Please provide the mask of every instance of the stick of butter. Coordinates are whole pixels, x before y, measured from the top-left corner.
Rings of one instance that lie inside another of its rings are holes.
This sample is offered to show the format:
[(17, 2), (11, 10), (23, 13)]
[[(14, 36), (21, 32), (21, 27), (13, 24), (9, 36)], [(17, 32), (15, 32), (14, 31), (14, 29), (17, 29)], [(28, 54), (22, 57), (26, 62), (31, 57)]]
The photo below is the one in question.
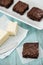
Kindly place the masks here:
[(17, 22), (9, 22), (7, 28), (8, 33), (9, 31), (9, 35), (16, 35), (18, 27), (18, 26)]
[(9, 37), (9, 33), (6, 31), (0, 29), (0, 47)]

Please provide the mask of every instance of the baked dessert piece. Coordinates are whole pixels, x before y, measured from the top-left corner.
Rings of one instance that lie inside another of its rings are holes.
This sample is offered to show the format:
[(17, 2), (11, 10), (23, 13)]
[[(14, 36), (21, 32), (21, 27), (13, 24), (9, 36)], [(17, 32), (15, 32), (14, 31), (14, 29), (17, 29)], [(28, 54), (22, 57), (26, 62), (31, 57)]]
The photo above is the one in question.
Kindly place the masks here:
[(7, 32), (9, 32), (9, 35), (16, 35), (18, 30), (18, 23), (16, 22), (12, 22), (10, 21), (7, 26), (7, 30), (6, 28)]
[(25, 43), (23, 46), (23, 50), (22, 54), (24, 58), (38, 58), (39, 52), (39, 44), (37, 43)]
[(20, 1), (18, 2), (14, 5), (13, 10), (14, 11), (22, 15), (23, 15), (26, 10), (28, 10), (29, 7), (28, 4), (27, 4), (23, 2)]
[(0, 6), (2, 6), (8, 8), (11, 6), (14, 0), (0, 0)]
[(36, 21), (40, 21), (43, 17), (43, 10), (40, 9), (36, 7), (33, 7), (27, 14), (27, 16), (31, 19)]
[(9, 37), (9, 33), (8, 32), (1, 29), (0, 30), (0, 47)]

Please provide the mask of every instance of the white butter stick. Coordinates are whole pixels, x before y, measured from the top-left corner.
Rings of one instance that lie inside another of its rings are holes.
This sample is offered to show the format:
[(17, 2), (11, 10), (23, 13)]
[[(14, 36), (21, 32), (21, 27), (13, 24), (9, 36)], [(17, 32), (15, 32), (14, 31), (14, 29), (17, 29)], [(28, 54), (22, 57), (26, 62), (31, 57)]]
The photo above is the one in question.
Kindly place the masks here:
[(6, 31), (0, 29), (0, 47), (9, 37), (9, 33)]
[(7, 30), (9, 33), (9, 35), (16, 35), (18, 27), (18, 26), (17, 22), (9, 22), (7, 26)]

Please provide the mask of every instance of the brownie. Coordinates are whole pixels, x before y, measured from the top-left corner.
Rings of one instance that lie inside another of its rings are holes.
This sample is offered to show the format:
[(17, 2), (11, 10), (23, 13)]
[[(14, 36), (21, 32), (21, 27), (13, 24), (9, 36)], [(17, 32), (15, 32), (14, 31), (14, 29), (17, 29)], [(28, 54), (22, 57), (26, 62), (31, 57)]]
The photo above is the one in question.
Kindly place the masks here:
[(22, 54), (24, 58), (38, 58), (39, 54), (39, 43), (25, 43), (23, 46), (23, 50)]
[(20, 1), (18, 2), (14, 5), (13, 10), (14, 11), (22, 15), (23, 15), (26, 10), (28, 10), (29, 7), (28, 4), (27, 4), (23, 2)]
[(14, 0), (0, 0), (0, 6), (2, 6), (6, 8), (9, 8), (12, 4)]
[(27, 14), (27, 16), (31, 19), (36, 21), (40, 21), (43, 17), (43, 10), (40, 9), (36, 7), (33, 7)]

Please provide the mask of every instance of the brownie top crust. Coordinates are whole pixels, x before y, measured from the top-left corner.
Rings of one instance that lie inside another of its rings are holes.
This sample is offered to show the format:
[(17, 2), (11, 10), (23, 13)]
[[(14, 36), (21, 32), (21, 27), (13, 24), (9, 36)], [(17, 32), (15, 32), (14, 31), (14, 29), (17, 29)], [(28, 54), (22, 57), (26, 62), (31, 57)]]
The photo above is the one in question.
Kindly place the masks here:
[(6, 8), (10, 7), (10, 6), (13, 2), (15, 0), (0, 0), (0, 6), (6, 7)]
[(37, 43), (25, 43), (23, 46), (23, 52), (22, 53), (24, 58), (37, 58), (39, 54), (39, 44)]
[(28, 4), (25, 3), (21, 1), (20, 1), (16, 3), (13, 8), (14, 11), (22, 15), (26, 10), (28, 10), (29, 7)]
[(33, 7), (27, 14), (28, 17), (33, 20), (40, 21), (43, 17), (43, 10), (40, 9), (36, 7)]

